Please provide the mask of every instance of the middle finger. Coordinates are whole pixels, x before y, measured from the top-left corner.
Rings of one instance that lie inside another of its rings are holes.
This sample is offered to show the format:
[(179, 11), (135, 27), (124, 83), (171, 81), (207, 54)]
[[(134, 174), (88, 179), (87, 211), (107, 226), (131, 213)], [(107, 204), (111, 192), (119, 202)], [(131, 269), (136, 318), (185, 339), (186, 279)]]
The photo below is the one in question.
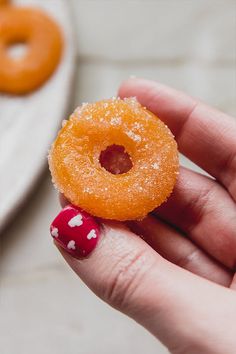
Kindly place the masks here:
[(180, 174), (173, 192), (168, 200), (153, 212), (167, 222), (177, 227), (187, 234), (191, 239), (208, 253), (229, 268), (234, 269), (236, 264), (236, 208), (234, 203), (227, 191), (212, 179), (182, 167), (180, 170)]

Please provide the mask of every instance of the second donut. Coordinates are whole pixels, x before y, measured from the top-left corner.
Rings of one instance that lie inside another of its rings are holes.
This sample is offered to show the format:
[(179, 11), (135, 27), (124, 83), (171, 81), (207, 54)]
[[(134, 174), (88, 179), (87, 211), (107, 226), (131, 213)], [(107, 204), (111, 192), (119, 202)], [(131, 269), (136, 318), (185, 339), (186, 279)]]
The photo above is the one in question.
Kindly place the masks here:
[[(3, 6), (0, 12), (0, 91), (13, 94), (25, 94), (37, 88), (45, 82), (54, 71), (60, 60), (62, 52), (63, 42), (62, 35), (59, 26), (47, 15), (42, 10), (11, 6)], [(25, 54), (19, 58), (12, 58), (8, 50), (14, 44), (21, 44), (25, 45)]]

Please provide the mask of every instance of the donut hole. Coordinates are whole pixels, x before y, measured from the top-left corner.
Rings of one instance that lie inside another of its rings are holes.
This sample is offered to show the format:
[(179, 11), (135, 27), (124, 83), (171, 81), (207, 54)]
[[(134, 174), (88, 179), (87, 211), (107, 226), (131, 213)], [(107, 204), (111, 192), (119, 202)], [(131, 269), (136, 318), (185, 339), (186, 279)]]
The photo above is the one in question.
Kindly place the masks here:
[(129, 171), (133, 166), (133, 164), (130, 156), (125, 150), (124, 146), (120, 145), (116, 145), (115, 144), (108, 146), (105, 150), (101, 151), (99, 159), (100, 165), (112, 174), (116, 175), (119, 174), (123, 174)]
[(18, 41), (20, 42), (13, 42), (8, 44), (7, 49), (8, 56), (12, 58), (13, 59), (20, 59), (24, 57), (25, 56), (28, 49), (28, 45), (27, 42), (23, 41)]

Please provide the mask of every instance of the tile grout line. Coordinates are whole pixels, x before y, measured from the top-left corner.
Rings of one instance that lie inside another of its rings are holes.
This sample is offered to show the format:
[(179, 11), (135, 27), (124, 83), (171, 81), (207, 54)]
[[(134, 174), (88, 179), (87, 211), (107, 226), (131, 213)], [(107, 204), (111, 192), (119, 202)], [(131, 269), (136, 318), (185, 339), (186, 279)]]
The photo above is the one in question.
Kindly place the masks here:
[(230, 67), (235, 68), (235, 59), (225, 59), (211, 60), (199, 58), (196, 59), (191, 57), (186, 58), (182, 57), (170, 58), (158, 58), (136, 59), (120, 59), (108, 58), (100, 56), (81, 55), (77, 52), (76, 61), (77, 64), (94, 64), (116, 66), (124, 67), (133, 66), (160, 66), (164, 67), (175, 66), (182, 66), (188, 64), (197, 64), (202, 66), (211, 67)]

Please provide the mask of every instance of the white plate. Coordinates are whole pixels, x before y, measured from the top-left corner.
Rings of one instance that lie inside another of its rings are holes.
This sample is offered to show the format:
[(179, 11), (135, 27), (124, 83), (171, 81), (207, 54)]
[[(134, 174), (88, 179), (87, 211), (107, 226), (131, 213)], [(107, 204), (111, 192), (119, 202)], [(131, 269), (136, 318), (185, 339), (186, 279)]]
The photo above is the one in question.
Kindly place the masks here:
[(14, 5), (18, 5), (37, 6), (43, 9), (59, 23), (63, 32), (65, 48), (62, 60), (56, 71), (50, 79), (40, 89), (29, 95), (22, 97), (0, 95), (0, 231), (10, 217), (22, 203), (26, 195), (31, 191), (44, 167), (46, 163), (47, 153), (49, 147), (60, 125), (66, 114), (75, 66), (75, 48), (73, 38), (73, 33), (71, 23), (70, 8), (68, 8), (68, 0), (19, 0), (14, 2)]

